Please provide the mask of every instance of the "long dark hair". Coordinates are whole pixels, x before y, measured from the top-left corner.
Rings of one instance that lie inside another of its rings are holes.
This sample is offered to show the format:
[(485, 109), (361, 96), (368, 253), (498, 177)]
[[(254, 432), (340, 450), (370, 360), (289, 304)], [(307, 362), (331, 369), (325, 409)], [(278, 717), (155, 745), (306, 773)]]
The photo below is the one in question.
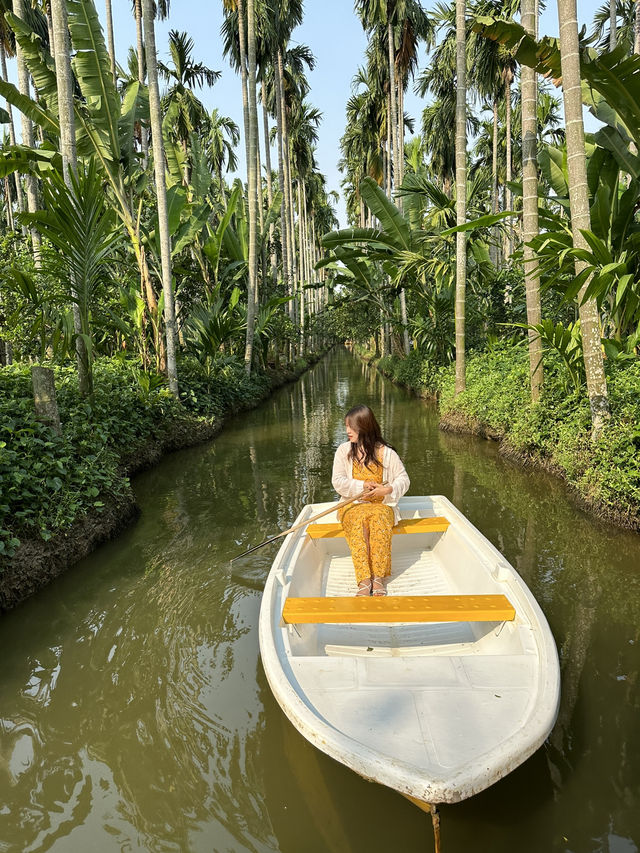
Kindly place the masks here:
[(372, 471), (374, 467), (380, 467), (381, 463), (376, 456), (376, 449), (382, 445), (393, 449), (391, 445), (383, 438), (380, 427), (371, 409), (365, 405), (357, 405), (346, 412), (345, 419), (351, 428), (358, 431), (358, 443), (352, 443), (348, 456), (349, 461), (357, 457), (358, 445), (362, 448), (364, 455), (364, 465)]

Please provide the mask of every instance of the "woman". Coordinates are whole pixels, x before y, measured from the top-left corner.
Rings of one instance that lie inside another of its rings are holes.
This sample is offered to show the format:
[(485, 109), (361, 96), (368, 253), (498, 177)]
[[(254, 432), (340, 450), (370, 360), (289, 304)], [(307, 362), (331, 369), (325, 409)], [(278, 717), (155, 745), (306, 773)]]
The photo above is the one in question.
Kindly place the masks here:
[(386, 595), (384, 580), (391, 572), (391, 539), (393, 526), (400, 518), (398, 499), (408, 491), (409, 480), (403, 464), (395, 450), (382, 436), (377, 420), (369, 407), (360, 404), (349, 410), (344, 418), (348, 440), (337, 448), (333, 465), (332, 486), (344, 499), (361, 495), (358, 501), (338, 511), (338, 517), (342, 524), (352, 556), (358, 587), (357, 596)]

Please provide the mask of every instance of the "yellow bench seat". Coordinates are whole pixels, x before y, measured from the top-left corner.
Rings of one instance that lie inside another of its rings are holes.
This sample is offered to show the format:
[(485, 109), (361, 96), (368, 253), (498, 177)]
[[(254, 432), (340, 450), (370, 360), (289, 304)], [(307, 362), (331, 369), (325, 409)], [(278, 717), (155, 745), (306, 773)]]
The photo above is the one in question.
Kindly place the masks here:
[(512, 621), (515, 617), (515, 609), (504, 595), (485, 594), (480, 595), (388, 596), (369, 597), (365, 596), (333, 597), (290, 597), (285, 601), (282, 617), (285, 623), (299, 624), (306, 623), (411, 623), (478, 621)]
[[(393, 534), (402, 534), (432, 532), (445, 532), (449, 526), (449, 521), (443, 517), (431, 517), (427, 518), (402, 519), (392, 529)], [(344, 532), (340, 522), (311, 524), (307, 527), (307, 533), (311, 539), (344, 538)]]

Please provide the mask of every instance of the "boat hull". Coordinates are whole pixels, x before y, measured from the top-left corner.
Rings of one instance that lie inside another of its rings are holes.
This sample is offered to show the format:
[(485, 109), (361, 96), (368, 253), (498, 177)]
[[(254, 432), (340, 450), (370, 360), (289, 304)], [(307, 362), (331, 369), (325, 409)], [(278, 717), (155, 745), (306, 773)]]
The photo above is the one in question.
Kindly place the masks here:
[[(458, 802), (490, 786), (528, 758), (546, 740), (556, 718), (559, 698), (559, 670), (556, 648), (546, 619), (526, 585), (504, 558), (448, 500), (440, 496), (401, 499), (400, 508), (404, 518), (444, 516), (451, 522), (447, 530), (394, 538), (389, 594), (505, 594), (517, 611), (513, 622), (364, 625), (285, 625), (281, 618), (286, 598), (313, 595), (353, 595), (356, 586), (345, 540), (313, 540), (302, 530), (286, 538), (274, 562), (263, 594), (259, 630), (262, 661), (272, 692), (290, 721), (310, 742), (366, 779), (387, 785), (420, 804)], [(304, 509), (297, 521), (303, 521), (326, 506), (316, 505)]]

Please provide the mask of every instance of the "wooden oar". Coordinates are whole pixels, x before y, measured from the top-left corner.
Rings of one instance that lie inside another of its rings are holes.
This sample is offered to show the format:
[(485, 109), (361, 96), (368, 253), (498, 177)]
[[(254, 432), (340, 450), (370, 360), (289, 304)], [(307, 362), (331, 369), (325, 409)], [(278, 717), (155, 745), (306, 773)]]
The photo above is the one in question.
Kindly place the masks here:
[[(247, 555), (276, 540), (304, 527), (326, 515), (350, 504), (360, 499), (366, 494), (364, 490), (359, 494), (351, 499), (347, 499), (338, 503), (310, 518), (281, 532), (231, 559), (231, 564), (236, 560)], [(388, 485), (384, 481), (381, 485)]]

